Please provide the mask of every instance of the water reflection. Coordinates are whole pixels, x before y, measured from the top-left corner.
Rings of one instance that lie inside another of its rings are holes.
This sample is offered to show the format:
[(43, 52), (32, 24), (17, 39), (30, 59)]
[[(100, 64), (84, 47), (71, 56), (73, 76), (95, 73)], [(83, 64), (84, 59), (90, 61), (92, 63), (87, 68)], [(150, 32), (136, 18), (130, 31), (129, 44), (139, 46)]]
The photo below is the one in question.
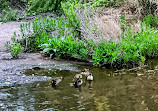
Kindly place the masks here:
[[(152, 66), (152, 70), (150, 65), (149, 67), (142, 69), (136, 68), (138, 69), (122, 70), (116, 71), (109, 69), (103, 69), (88, 67), (86, 68), (90, 68), (90, 72), (94, 75), (94, 81), (86, 81), (86, 79), (82, 78), (83, 82), (81, 87), (75, 88), (73, 85), (74, 82), (73, 79), (76, 74), (75, 72), (64, 71), (54, 70), (45, 70), (45, 73), (41, 70), (37, 71), (36, 73), (43, 75), (58, 77), (63, 77), (63, 80), (58, 84), (56, 88), (51, 88), (51, 81), (43, 82), (37, 82), (30, 84), (11, 86), (13, 87), (4, 87), (0, 88), (0, 110), (10, 110), (21, 111), (25, 110), (32, 111), (71, 111), (69, 110), (75, 111), (79, 110), (92, 111), (157, 111), (158, 109), (158, 66)], [(84, 69), (84, 67), (80, 67), (80, 69)]]

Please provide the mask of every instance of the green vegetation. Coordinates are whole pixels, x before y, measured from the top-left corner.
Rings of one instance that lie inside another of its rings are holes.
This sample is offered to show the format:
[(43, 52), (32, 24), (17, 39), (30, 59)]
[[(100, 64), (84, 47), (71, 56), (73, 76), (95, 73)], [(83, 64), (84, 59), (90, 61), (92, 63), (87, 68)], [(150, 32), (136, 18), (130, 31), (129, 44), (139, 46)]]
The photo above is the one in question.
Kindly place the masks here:
[[(95, 44), (93, 40), (88, 40), (82, 41), (81, 34), (80, 29), (81, 31), (81, 25), (80, 20), (77, 16), (75, 9), (75, 3), (86, 4), (91, 3), (88, 1), (84, 3), (77, 1), (73, 2), (67, 1), (69, 2), (62, 2), (61, 7), (66, 17), (63, 16), (55, 18), (48, 18), (50, 17), (44, 18), (40, 17), (31, 23), (21, 24), (20, 29), (21, 27), (21, 34), (18, 35), (15, 33), (12, 39), (16, 44), (11, 46), (16, 48), (18, 43), (23, 47), (23, 52), (35, 52), (40, 51), (45, 54), (52, 58), (56, 57), (64, 59), (75, 59), (92, 62), (95, 66), (99, 66), (99, 67), (103, 66), (120, 67), (132, 67), (136, 65), (140, 62), (144, 62), (149, 57), (156, 57), (158, 54), (158, 34), (157, 30), (158, 16), (149, 15), (142, 20), (139, 32), (132, 33), (132, 25), (127, 27), (126, 20), (124, 13), (120, 18), (120, 27), (122, 32), (121, 39), (120, 43), (116, 43), (112, 41), (105, 42), (103, 39), (99, 44)], [(33, 13), (40, 13), (42, 12), (55, 10), (52, 8), (42, 11), (41, 7), (41, 10), (36, 10)], [(108, 1), (108, 0), (104, 2), (100, 0), (98, 1), (93, 1), (91, 4), (99, 2), (101, 4), (105, 4), (105, 2), (112, 3)], [(17, 53), (11, 55), (16, 55), (19, 53), (12, 48), (12, 52)], [(38, 6), (34, 4), (34, 8), (37, 7), (43, 6), (38, 3)], [(86, 17), (86, 27), (88, 27), (88, 21)], [(32, 13), (33, 8), (33, 7), (28, 10)], [(49, 1), (42, 0), (43, 4)], [(49, 7), (55, 7), (53, 4)], [(95, 5), (96, 8), (99, 5)], [(119, 0), (113, 1), (118, 2)], [(31, 27), (32, 24), (32, 29)], [(20, 49), (21, 52), (21, 48)]]
[(50, 38), (48, 43), (46, 44), (42, 44), (41, 46), (41, 50), (42, 48), (44, 53), (52, 54), (54, 54), (50, 56), (52, 57), (57, 57), (69, 59), (73, 59), (73, 58), (85, 60), (88, 59), (89, 54), (88, 50), (88, 46), (87, 48), (86, 45), (81, 41), (79, 41), (75, 39), (70, 35), (69, 35), (65, 38), (60, 38), (56, 36), (53, 36), (53, 38)]
[(90, 7), (94, 8), (101, 7), (117, 7), (122, 5), (126, 0), (29, 0), (28, 7), (27, 11), (28, 11), (29, 14), (34, 14), (32, 15), (48, 12), (55, 12), (53, 11), (57, 12), (55, 11), (61, 12), (62, 8), (61, 7), (61, 3), (74, 3), (81, 7), (87, 6)]
[(148, 26), (155, 27), (153, 28), (158, 28), (158, 15), (154, 15), (156, 16), (149, 14), (147, 17), (143, 18), (143, 22)]
[(17, 15), (16, 11), (12, 10), (10, 6), (9, 7), (9, 2), (7, 0), (3, 0), (0, 2), (2, 5), (0, 7), (0, 22), (5, 22), (9, 21), (16, 20), (16, 16), (17, 18), (16, 13)]
[[(43, 19), (40, 17), (34, 21), (33, 22), (33, 31), (32, 33), (30, 27), (30, 23), (28, 24), (22, 24), (21, 27), (22, 37), (21, 42), (22, 46), (26, 48), (30, 51), (29, 47), (34, 49), (31, 49), (35, 51), (40, 50), (42, 50), (42, 52), (52, 57), (56, 57), (70, 59), (77, 59), (92, 62), (95, 66), (99, 66), (110, 65), (114, 67), (117, 66), (130, 66), (134, 65), (138, 63), (138, 61), (143, 62), (145, 61), (147, 57), (153, 57), (157, 56), (158, 52), (158, 48), (157, 50), (158, 44), (158, 32), (153, 28), (145, 24), (146, 22), (142, 22), (141, 27), (141, 31), (136, 33), (133, 36), (132, 32), (131, 27), (126, 28), (124, 32), (124, 37), (121, 42), (117, 44), (111, 41), (107, 42), (107, 43), (102, 40), (100, 44), (96, 46), (92, 40), (84, 42), (73, 36), (73, 33), (67, 32), (66, 35), (62, 33), (67, 29), (64, 28), (67, 23), (64, 17), (56, 18), (58, 19), (43, 18)], [(56, 29), (58, 29), (58, 36), (55, 34), (50, 35), (51, 30), (52, 31)]]
[(83, 6), (87, 6), (92, 8), (103, 7), (118, 7), (122, 5), (126, 0), (88, 0), (84, 1), (86, 0), (82, 0), (80, 1), (79, 1), (81, 8)]
[(80, 36), (81, 36), (80, 34), (81, 32), (80, 31), (81, 23), (80, 25), (80, 20), (77, 16), (74, 6), (74, 3), (66, 2), (67, 3), (62, 3), (62, 8), (66, 17), (67, 17), (67, 21), (66, 19), (67, 23), (65, 24), (65, 28), (66, 28), (70, 29), (72, 34), (73, 34), (74, 37), (79, 37), (77, 38), (81, 39)]
[(56, 11), (60, 9), (60, 4), (61, 0), (30, 0), (28, 4), (28, 9), (27, 9), (29, 13), (34, 15), (37, 14), (41, 13), (48, 12)]
[(13, 57), (14, 58), (18, 58), (18, 55), (21, 51), (21, 47), (20, 43), (16, 43), (18, 44), (12, 44), (11, 47), (11, 54)]

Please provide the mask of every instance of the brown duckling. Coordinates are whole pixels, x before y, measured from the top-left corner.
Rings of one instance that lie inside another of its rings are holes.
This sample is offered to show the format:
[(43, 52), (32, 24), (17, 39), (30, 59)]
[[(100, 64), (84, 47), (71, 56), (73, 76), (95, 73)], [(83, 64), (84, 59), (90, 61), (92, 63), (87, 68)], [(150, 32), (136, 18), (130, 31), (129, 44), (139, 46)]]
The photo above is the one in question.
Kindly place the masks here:
[(51, 83), (52, 87), (54, 87), (60, 83), (58, 82), (61, 82), (63, 77), (55, 77), (57, 78), (53, 78)]
[(74, 77), (73, 81), (75, 81), (79, 79), (82, 79), (82, 74), (76, 74)]
[(81, 86), (83, 82), (82, 79), (78, 78), (77, 78), (75, 82), (73, 84), (75, 88), (77, 88)]
[(86, 69), (82, 70), (81, 74), (86, 76), (86, 77), (90, 74), (89, 69), (84, 68)]

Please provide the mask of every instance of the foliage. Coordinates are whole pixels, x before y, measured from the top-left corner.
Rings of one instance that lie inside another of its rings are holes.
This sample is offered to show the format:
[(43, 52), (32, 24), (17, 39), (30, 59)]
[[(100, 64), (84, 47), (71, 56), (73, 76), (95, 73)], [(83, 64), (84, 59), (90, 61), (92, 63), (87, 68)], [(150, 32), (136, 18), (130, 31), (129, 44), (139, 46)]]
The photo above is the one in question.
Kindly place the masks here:
[[(11, 39), (15, 42), (20, 42), (23, 47), (24, 47), (24, 51), (26, 52), (30, 51), (28, 52), (36, 51), (40, 50), (38, 46), (39, 46), (44, 43), (46, 43), (49, 37), (51, 37), (52, 34), (50, 33), (54, 33), (58, 34), (59, 37), (66, 37), (70, 32), (69, 30), (71, 30), (74, 28), (70, 26), (68, 28), (68, 24), (69, 23), (65, 22), (65, 17), (55, 18), (57, 19), (51, 18), (43, 18), (39, 17), (39, 18), (32, 22), (32, 26), (33, 29), (31, 29), (30, 25), (31, 23), (27, 23), (23, 24), (20, 25), (21, 30), (21, 34), (19, 35), (18, 35), (15, 33), (14, 37)], [(75, 30), (72, 31), (72, 35), (74, 32), (76, 35)]]
[(66, 15), (67, 19), (67, 22), (65, 26), (66, 28), (71, 29), (72, 34), (73, 32), (74, 37), (79, 37), (79, 40), (80, 38), (81, 40), (80, 35), (81, 37), (80, 32), (81, 34), (80, 30), (81, 26), (80, 19), (77, 17), (76, 12), (74, 8), (74, 3), (66, 2), (67, 3), (62, 3), (61, 5), (65, 15)]
[(16, 11), (12, 10), (10, 7), (1, 11), (3, 12), (0, 14), (0, 21), (3, 22), (11, 21), (16, 20), (16, 16), (17, 18), (16, 13), (17, 15)]
[[(95, 66), (99, 66), (110, 65), (114, 67), (115, 66), (127, 66), (125, 67), (131, 66), (135, 64), (138, 64), (139, 60), (141, 62), (145, 62), (146, 58), (149, 57), (153, 57), (157, 56), (158, 52), (158, 33), (156, 30), (149, 27), (142, 23), (141, 29), (143, 29), (138, 34), (138, 32), (133, 35), (132, 34), (131, 27), (130, 27), (125, 31), (125, 35), (120, 44), (117, 44), (111, 41), (110, 41), (106, 43), (103, 39), (99, 45), (95, 45), (93, 41), (93, 40), (86, 41), (85, 43), (82, 42), (74, 39), (71, 35), (65, 38), (60, 38), (54, 35), (52, 39), (49, 39), (49, 43), (41, 45), (41, 49), (42, 48), (44, 53), (54, 54), (53, 55), (53, 57), (67, 58), (68, 59), (73, 58), (90, 60)], [(92, 53), (89, 52), (93, 51), (92, 52)]]
[(69, 59), (70, 59), (74, 58), (84, 60), (88, 59), (89, 55), (87, 54), (89, 54), (88, 49), (82, 41), (79, 41), (75, 39), (70, 35), (68, 37), (64, 38), (60, 38), (55, 35), (54, 37), (54, 34), (52, 39), (51, 37), (48, 41), (50, 42), (41, 45), (42, 50), (43, 48), (43, 53), (52, 54), (54, 54), (51, 56), (56, 57), (64, 58)]
[(61, 3), (64, 3), (65, 4), (66, 2), (67, 6), (65, 7), (69, 7), (69, 4), (67, 3), (75, 3), (75, 5), (77, 5), (81, 7), (87, 6), (90, 7), (94, 8), (99, 7), (118, 7), (122, 5), (122, 3), (123, 3), (127, 0), (30, 0), (28, 4), (28, 9), (27, 9), (29, 14), (33, 14), (33, 15), (42, 13), (47, 12), (51, 12), (56, 11), (61, 12)]
[(120, 24), (121, 32), (121, 36), (124, 37), (124, 33), (126, 28), (126, 19), (125, 14), (122, 14), (120, 18)]
[(20, 43), (16, 43), (18, 44), (12, 44), (11, 47), (11, 55), (14, 57), (12, 58), (17, 58), (19, 53), (21, 52), (21, 47)]
[(23, 24), (20, 25), (21, 30), (21, 34), (20, 35), (16, 35), (16, 32), (13, 38), (13, 41), (16, 42), (20, 42), (22, 46), (23, 48), (24, 46), (24, 51), (26, 52), (30, 51), (28, 52), (36, 51), (40, 50), (38, 46), (39, 46), (44, 43), (47, 42), (47, 39), (52, 36), (52, 33), (58, 35), (58, 37), (65, 37), (70, 34), (71, 36), (72, 34), (74, 38), (80, 38), (80, 21), (77, 16), (73, 4), (69, 3), (69, 7), (70, 6), (66, 11), (66, 5), (62, 4), (63, 9), (67, 18), (67, 19), (63, 16), (55, 18), (51, 18), (47, 17), (48, 18), (43, 18), (40, 16), (33, 21), (32, 24), (32, 28), (31, 30), (31, 26), (30, 28), (31, 23), (27, 23)]
[(84, 1), (86, 0), (82, 0), (78, 2), (80, 3), (80, 5), (79, 3), (80, 7), (86, 6), (94, 8), (101, 7), (118, 7), (122, 5), (126, 0), (88, 0)]
[(46, 12), (50, 12), (55, 11), (59, 9), (60, 9), (60, 2), (63, 0), (30, 0), (28, 6), (28, 11), (29, 13), (34, 15), (37, 14)]
[(6, 0), (1, 0), (0, 2), (1, 6), (0, 4), (0, 9), (2, 10), (8, 6), (8, 1)]
[(120, 57), (119, 54), (119, 50), (118, 52), (119, 47), (120, 46), (115, 43), (111, 41), (107, 42), (109, 43), (104, 43), (106, 42), (102, 40), (100, 44), (94, 48), (95, 52), (92, 57), (93, 61), (92, 59), (91, 63), (92, 61), (95, 66), (102, 66), (108, 64), (112, 64), (116, 63), (118, 58)]
[[(92, 62), (96, 66), (102, 66), (109, 65), (114, 67), (117, 66), (129, 66), (134, 65), (139, 63), (137, 62), (143, 62), (149, 57), (153, 57), (157, 56), (158, 52), (158, 34), (157, 30), (151, 27), (157, 27), (157, 16), (150, 15), (143, 19), (143, 21), (141, 24), (141, 28), (140, 32), (135, 32), (137, 33), (132, 34), (132, 28), (126, 26), (125, 15), (121, 15), (120, 22), (120, 27), (122, 31), (122, 39), (119, 44), (111, 41), (107, 42), (106, 43), (103, 39), (99, 45), (94, 44), (93, 40), (86, 40), (85, 42), (81, 41), (80, 29), (81, 27), (80, 20), (77, 16), (74, 7), (75, 3), (71, 1), (72, 2), (65, 2), (60, 4), (66, 17), (63, 16), (55, 18), (48, 18), (50, 17), (44, 18), (40, 17), (31, 23), (21, 24), (20, 29), (21, 27), (21, 34), (16, 36), (16, 32), (12, 40), (16, 43), (20, 43), (23, 48), (24, 46), (24, 51), (41, 51), (46, 54), (52, 57), (56, 57), (70, 59), (75, 59), (84, 60)], [(32, 29), (31, 27), (32, 24)]]
[(3, 0), (1, 1), (2, 5), (0, 7), (0, 22), (5, 22), (9, 21), (16, 20), (16, 19), (17, 15), (16, 17), (17, 12), (11, 9), (10, 5), (9, 7), (9, 2), (7, 0)]
[(136, 64), (138, 64), (139, 60), (141, 62), (145, 62), (146, 58), (150, 57), (154, 57), (158, 55), (158, 48), (157, 50), (158, 44), (158, 33), (156, 29), (153, 29), (146, 25), (144, 24), (146, 23), (142, 22), (141, 27), (141, 32), (138, 33), (138, 32), (133, 35), (132, 36), (132, 32), (131, 27), (127, 28), (125, 32), (125, 35), (120, 44), (117, 44), (110, 41), (107, 43), (106, 43), (102, 41), (100, 45), (99, 45), (95, 48), (95, 52), (93, 56), (92, 57), (94, 65), (100, 66), (108, 64), (110, 64), (113, 66), (120, 64), (118, 65), (122, 66), (130, 66)]
[(148, 16), (143, 18), (143, 22), (148, 26), (154, 27), (157, 28), (158, 26), (158, 15), (153, 15), (149, 14)]

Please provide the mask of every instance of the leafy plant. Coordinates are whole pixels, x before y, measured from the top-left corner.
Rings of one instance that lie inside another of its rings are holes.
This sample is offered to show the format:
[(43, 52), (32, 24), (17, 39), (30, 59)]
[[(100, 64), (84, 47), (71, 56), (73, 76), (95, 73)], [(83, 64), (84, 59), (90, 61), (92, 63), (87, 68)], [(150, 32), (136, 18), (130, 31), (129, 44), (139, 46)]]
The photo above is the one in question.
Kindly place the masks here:
[(33, 29), (30, 28), (30, 23), (21, 24), (20, 26), (21, 30), (21, 34), (19, 35), (14, 34), (14, 38), (17, 42), (17, 38), (19, 43), (20, 42), (23, 47), (25, 52), (27, 51), (28, 52), (36, 51), (40, 50), (38, 46), (40, 46), (40, 45), (48, 42), (48, 38), (51, 37), (52, 33), (55, 34), (55, 32), (58, 36), (59, 37), (65, 37), (69, 35), (73, 35), (73, 37), (82, 39), (80, 37), (80, 21), (77, 16), (74, 7), (74, 5), (70, 3), (70, 9), (69, 7), (67, 12), (66, 9), (66, 5), (62, 4), (63, 9), (65, 10), (65, 14), (67, 18), (67, 19), (63, 16), (55, 18), (51, 18), (47, 17), (48, 18), (43, 18), (40, 16), (34, 21), (32, 23), (32, 27)]
[(74, 37), (76, 37), (80, 39), (81, 39), (81, 34), (80, 30), (81, 26), (80, 20), (77, 16), (74, 6), (74, 3), (67, 2), (65, 3), (61, 3), (61, 5), (65, 15), (66, 15), (67, 19), (67, 23), (66, 23), (65, 27), (70, 29)]
[[(125, 14), (121, 15), (120, 21), (120, 25), (122, 32), (122, 38), (119, 44), (111, 41), (105, 42), (103, 39), (100, 44), (95, 44), (93, 40), (89, 40), (83, 41), (81, 40), (80, 31), (81, 25), (80, 20), (77, 16), (74, 5), (80, 1), (74, 2), (73, 0), (69, 2), (62, 2), (61, 6), (62, 6), (64, 12), (66, 17), (63, 16), (55, 18), (48, 18), (50, 17), (44, 18), (40, 17), (32, 22), (32, 29), (31, 27), (31, 23), (20, 24), (21, 34), (17, 35), (15, 34), (12, 40), (16, 43), (20, 43), (23, 48), (24, 46), (24, 51), (41, 51), (46, 54), (52, 57), (55, 57), (67, 59), (76, 59), (81, 60), (88, 61), (92, 62), (95, 66), (104, 66), (106, 65), (114, 67), (117, 66), (124, 66), (126, 67), (135, 65), (139, 62), (144, 62), (149, 57), (154, 57), (158, 55), (158, 34), (157, 30), (152, 27), (156, 27), (157, 23), (157, 17), (150, 15), (148, 17), (144, 18), (141, 24), (141, 28), (140, 32), (132, 33), (132, 28), (126, 26)], [(13, 45), (12, 51), (13, 55), (16, 55), (14, 50), (16, 50), (17, 44)], [(86, 26), (88, 29), (88, 21), (86, 17)]]
[(158, 15), (153, 15), (149, 14), (148, 16), (143, 18), (143, 22), (148, 26), (154, 27), (157, 28), (158, 26)]
[(91, 63), (92, 61), (95, 66), (101, 66), (107, 64), (112, 64), (116, 63), (118, 58), (119, 58), (119, 53), (118, 48), (119, 50), (119, 45), (118, 45), (115, 43), (111, 41), (110, 41), (107, 43), (106, 44), (104, 40), (102, 40), (101, 43), (102, 44), (100, 44), (94, 48), (95, 52), (92, 57), (93, 61), (92, 59)]
[(68, 37), (64, 38), (60, 38), (56, 36), (53, 35), (53, 38), (50, 38), (48, 43), (46, 44), (42, 44), (41, 47), (42, 48), (44, 53), (51, 54), (55, 55), (54, 56), (54, 57), (58, 57), (63, 58), (70, 59), (74, 58), (83, 60), (84, 58), (85, 60), (88, 59), (89, 55), (87, 54), (89, 54), (88, 49), (83, 42), (76, 40), (70, 35)]
[(8, 1), (6, 0), (1, 0), (0, 3), (1, 4), (0, 7), (1, 10), (6, 9), (4, 8), (8, 7)]
[(28, 9), (27, 10), (29, 14), (33, 14), (34, 15), (42, 13), (55, 11), (60, 10), (60, 4), (62, 0), (30, 0), (28, 5)]
[(21, 47), (20, 43), (16, 43), (18, 44), (12, 44), (11, 47), (11, 54), (13, 57), (14, 58), (18, 58), (18, 55), (21, 51)]
[(9, 7), (5, 7), (2, 11), (0, 15), (0, 20), (1, 22), (5, 22), (9, 21), (16, 20), (17, 15), (16, 17), (17, 13), (17, 12), (13, 10), (8, 6)]

